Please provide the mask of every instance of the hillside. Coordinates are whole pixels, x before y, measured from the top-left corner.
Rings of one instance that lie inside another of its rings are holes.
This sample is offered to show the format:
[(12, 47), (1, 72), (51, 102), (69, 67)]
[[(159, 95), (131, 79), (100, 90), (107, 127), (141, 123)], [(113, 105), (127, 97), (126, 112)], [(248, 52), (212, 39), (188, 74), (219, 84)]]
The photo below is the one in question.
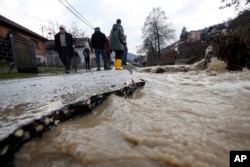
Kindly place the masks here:
[[(134, 61), (134, 59), (138, 56), (132, 53), (128, 53), (127, 56), (127, 60)], [(115, 54), (113, 51), (111, 55), (112, 59), (115, 58)]]

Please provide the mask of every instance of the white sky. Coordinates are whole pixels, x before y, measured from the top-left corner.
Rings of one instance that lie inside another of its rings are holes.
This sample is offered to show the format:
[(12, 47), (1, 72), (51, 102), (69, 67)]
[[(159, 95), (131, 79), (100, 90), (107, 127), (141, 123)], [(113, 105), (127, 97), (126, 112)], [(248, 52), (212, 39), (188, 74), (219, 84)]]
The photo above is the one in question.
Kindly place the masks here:
[[(108, 36), (112, 26), (115, 22), (117, 18), (121, 18), (125, 33), (128, 38), (127, 40), (130, 53), (136, 53), (137, 47), (142, 44), (141, 35), (142, 37), (141, 29), (147, 16), (148, 16), (153, 7), (159, 7), (166, 12), (166, 16), (169, 18), (168, 22), (172, 24), (172, 28), (176, 30), (176, 39), (178, 39), (182, 28), (186, 26), (188, 31), (201, 29), (214, 24), (220, 23), (236, 16), (237, 12), (232, 8), (222, 10), (218, 10), (221, 5), (220, 0), (143, 0), (67, 0), (73, 6), (90, 22), (95, 26), (99, 26), (104, 33)], [(55, 20), (67, 27), (71, 27), (72, 22), (76, 22), (79, 28), (85, 31), (88, 37), (91, 37), (93, 30), (89, 28), (71, 13), (62, 5), (56, 0), (0, 0), (0, 14), (42, 35), (41, 29), (41, 25), (46, 25), (48, 20)]]

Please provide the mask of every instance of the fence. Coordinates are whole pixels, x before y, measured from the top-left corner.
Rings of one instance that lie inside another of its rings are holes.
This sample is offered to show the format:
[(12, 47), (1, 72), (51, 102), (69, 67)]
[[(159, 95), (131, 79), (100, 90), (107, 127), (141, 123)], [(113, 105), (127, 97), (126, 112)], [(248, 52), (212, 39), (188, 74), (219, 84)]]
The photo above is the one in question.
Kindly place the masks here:
[(12, 60), (13, 62), (12, 57), (11, 43), (9, 41), (0, 39), (0, 57), (1, 61), (4, 61), (6, 63), (10, 63)]
[(12, 49), (13, 56), (16, 67), (18, 72), (38, 72), (38, 70), (36, 62), (35, 50), (34, 46), (32, 42), (20, 36), (11, 34), (10, 36)]
[(15, 69), (19, 72), (37, 72), (38, 70), (36, 61), (35, 50), (34, 46), (32, 42), (22, 37), (17, 34), (10, 34), (9, 36), (9, 40), (0, 39), (0, 73), (8, 73), (12, 71)]
[(10, 41), (5, 40), (1, 39), (0, 40), (0, 72), (2, 73), (6, 73), (10, 71), (14, 64), (13, 62), (14, 62), (12, 54), (11, 44)]

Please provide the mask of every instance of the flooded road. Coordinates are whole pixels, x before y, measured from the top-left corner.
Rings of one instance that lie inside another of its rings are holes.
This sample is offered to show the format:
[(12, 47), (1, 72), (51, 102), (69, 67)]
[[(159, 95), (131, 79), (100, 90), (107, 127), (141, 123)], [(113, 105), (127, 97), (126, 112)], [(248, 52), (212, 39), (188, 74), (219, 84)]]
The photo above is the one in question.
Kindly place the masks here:
[(153, 167), (163, 167), (181, 166), (186, 167), (190, 166), (195, 167), (223, 167), (229, 166), (229, 150), (250, 150), (250, 71), (245, 72), (227, 73), (214, 76), (209, 76), (205, 73), (166, 73), (162, 74), (136, 73), (136, 77), (145, 79), (146, 83), (145, 87), (137, 92), (131, 97), (127, 99), (121, 98), (116, 96), (112, 96), (88, 116), (74, 119), (58, 125), (58, 127), (48, 132), (45, 132), (41, 139), (34, 140), (24, 145), (20, 152), (16, 154), (16, 162), (18, 167), (84, 167), (113, 167), (117, 166), (124, 167), (132, 166)]

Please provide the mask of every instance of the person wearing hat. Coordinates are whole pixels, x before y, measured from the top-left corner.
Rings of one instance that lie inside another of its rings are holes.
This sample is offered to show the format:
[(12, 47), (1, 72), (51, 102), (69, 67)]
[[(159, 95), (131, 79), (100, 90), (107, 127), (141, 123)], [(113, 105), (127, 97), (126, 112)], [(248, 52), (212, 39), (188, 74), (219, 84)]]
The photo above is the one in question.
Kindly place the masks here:
[(124, 39), (125, 39), (124, 35), (124, 31), (122, 26), (121, 24), (121, 20), (119, 19), (117, 19), (116, 24), (114, 24), (110, 34), (110, 49), (113, 51), (115, 51), (115, 69), (117, 70), (121, 70), (123, 69), (122, 65), (122, 61), (124, 49), (124, 45), (126, 44)]
[(94, 49), (94, 54), (95, 52), (96, 58), (97, 70), (100, 71), (100, 67), (101, 63), (100, 60), (100, 56), (102, 56), (104, 61), (104, 69), (107, 70), (112, 69), (109, 66), (108, 60), (107, 57), (105, 50), (105, 44), (107, 41), (107, 39), (104, 33), (102, 33), (99, 27), (96, 27), (95, 30), (94, 34), (92, 36), (91, 40), (91, 44)]
[(63, 64), (65, 68), (65, 73), (68, 74), (70, 73), (71, 58), (73, 57), (74, 47), (75, 47), (73, 42), (73, 38), (71, 34), (66, 32), (65, 26), (61, 25), (59, 28), (60, 32), (55, 35), (55, 49), (56, 49)]

